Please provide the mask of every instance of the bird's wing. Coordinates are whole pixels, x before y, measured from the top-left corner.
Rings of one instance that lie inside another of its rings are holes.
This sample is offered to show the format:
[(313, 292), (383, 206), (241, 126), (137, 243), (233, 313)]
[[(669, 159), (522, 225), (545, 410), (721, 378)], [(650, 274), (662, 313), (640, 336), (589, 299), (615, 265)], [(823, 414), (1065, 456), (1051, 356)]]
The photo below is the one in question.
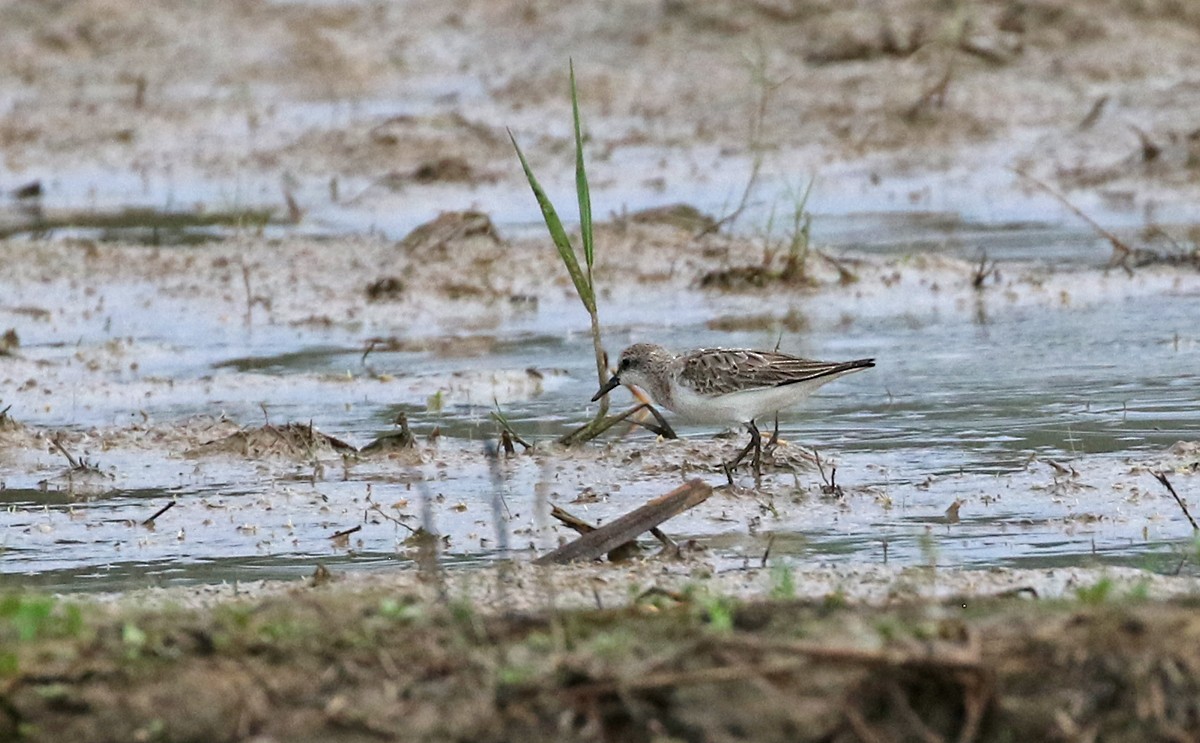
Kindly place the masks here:
[(806, 359), (778, 352), (728, 349), (701, 349), (680, 357), (677, 361), (680, 365), (679, 380), (699, 394), (714, 395), (793, 384), (874, 365), (870, 358), (847, 362), (825, 362)]

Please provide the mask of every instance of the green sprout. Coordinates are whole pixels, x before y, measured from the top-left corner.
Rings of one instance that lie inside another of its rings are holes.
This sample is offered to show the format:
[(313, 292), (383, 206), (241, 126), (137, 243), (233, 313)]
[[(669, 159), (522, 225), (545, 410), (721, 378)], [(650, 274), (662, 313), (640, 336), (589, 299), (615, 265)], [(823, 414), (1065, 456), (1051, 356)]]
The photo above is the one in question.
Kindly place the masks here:
[[(575, 177), (580, 220), (581, 241), (583, 250), (583, 266), (551, 201), (537, 179), (511, 131), (509, 135), (533, 193), (538, 203), (551, 238), (571, 279), (577, 294), (589, 315), (599, 384), (604, 385), (607, 371), (602, 343), (593, 277), (594, 253), (594, 239), (590, 195), (583, 154), (583, 139), (573, 61), (570, 66), (570, 80), (575, 146)], [(577, 436), (577, 440), (585, 440), (598, 432), (608, 411), (608, 398), (601, 398), (596, 416), (585, 428), (586, 434)]]
[[(593, 276), (594, 254), (594, 237), (590, 195), (583, 154), (583, 137), (573, 62), (570, 67), (570, 80), (575, 148), (575, 171), (583, 260), (583, 265), (552, 203), (533, 173), (511, 130), (509, 135), (533, 193), (538, 203), (551, 238), (585, 309), (589, 313), (598, 383), (602, 387), (607, 380), (607, 364), (602, 342)], [(676, 438), (675, 433), (657, 410), (647, 404), (639, 404), (618, 415), (608, 416), (609, 405), (608, 396), (603, 396), (595, 417), (586, 424), (560, 438), (559, 443), (565, 445), (580, 443), (597, 437), (613, 426), (643, 409), (648, 410), (655, 420), (654, 425), (636, 418), (631, 421), (667, 438)]]

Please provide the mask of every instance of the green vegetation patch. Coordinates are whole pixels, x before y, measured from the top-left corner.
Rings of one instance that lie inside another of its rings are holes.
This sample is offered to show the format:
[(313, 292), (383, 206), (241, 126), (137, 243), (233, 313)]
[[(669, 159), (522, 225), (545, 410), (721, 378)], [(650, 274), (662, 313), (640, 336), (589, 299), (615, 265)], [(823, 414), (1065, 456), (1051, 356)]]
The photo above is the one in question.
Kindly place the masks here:
[(16, 593), (1, 599), (0, 740), (234, 740), (254, 735), (283, 740), (759, 740), (941, 739), (987, 741), (1048, 738), (1060, 733), (1065, 720), (1106, 740), (1146, 740), (1194, 729), (1200, 714), (1200, 621), (1193, 605), (1124, 600), (1047, 603), (1015, 599), (871, 609), (785, 599), (746, 603), (698, 589), (615, 610), (490, 614), (460, 600), (444, 604), (405, 595), (332, 589), (309, 589), (259, 603), (226, 604), (207, 611), (119, 609)]

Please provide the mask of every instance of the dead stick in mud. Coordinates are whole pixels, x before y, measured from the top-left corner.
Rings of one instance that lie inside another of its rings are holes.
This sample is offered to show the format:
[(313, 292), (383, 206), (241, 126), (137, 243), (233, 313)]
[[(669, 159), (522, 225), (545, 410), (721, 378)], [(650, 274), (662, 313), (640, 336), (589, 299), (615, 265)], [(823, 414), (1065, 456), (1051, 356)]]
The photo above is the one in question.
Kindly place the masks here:
[(83, 464), (71, 454), (66, 449), (60, 441), (60, 434), (57, 434), (49, 440), (53, 447), (59, 451), (68, 461), (73, 470), (83, 469)]
[(398, 518), (387, 514), (377, 503), (373, 503), (367, 510), (375, 513), (387, 520), (392, 522), (397, 525), (402, 527), (407, 530), (411, 534), (415, 534), (418, 529), (408, 525)]
[(646, 403), (641, 403), (619, 414), (607, 418), (598, 425), (589, 423), (565, 435), (558, 440), (559, 445), (567, 446), (597, 438), (618, 423), (629, 418), (644, 409), (648, 410), (655, 419), (657, 425), (652, 425), (640, 420), (635, 419), (631, 422), (646, 428), (656, 434), (668, 439), (674, 439), (679, 438), (669, 424), (653, 405)]
[(148, 518), (142, 522), (142, 526), (146, 526), (148, 527), (153, 526), (158, 518), (176, 505), (177, 501), (173, 499)]
[(903, 114), (904, 119), (910, 121), (914, 120), (923, 112), (929, 109), (940, 109), (944, 107), (947, 93), (954, 74), (953, 57), (947, 65), (941, 78), (929, 88), (923, 92), (920, 96)]
[(1200, 526), (1190, 513), (1186, 504), (1178, 494), (1168, 479), (1165, 472), (1152, 473), (1157, 480), (1165, 487), (1176, 501), (1195, 532), (1200, 532)]
[(360, 359), (360, 364), (365, 366), (366, 359), (375, 348), (378, 342), (378, 339), (372, 339), (364, 351)]
[(995, 270), (996, 266), (995, 262), (989, 263), (987, 257), (986, 251), (981, 251), (979, 263), (973, 274), (972, 281), (972, 288), (979, 291), (984, 289), (984, 283), (987, 277)]
[[(569, 528), (581, 535), (594, 532), (598, 527), (556, 505), (551, 508), (551, 516)], [(640, 552), (640, 548), (635, 541), (627, 541), (613, 548), (606, 553), (609, 560), (614, 562), (631, 558)]]
[(253, 293), (251, 288), (249, 268), (247, 267), (243, 256), (240, 262), (242, 275), (246, 298), (245, 324), (249, 327), (252, 323), (252, 312), (254, 303), (253, 298)]
[(692, 480), (601, 527), (535, 560), (535, 565), (562, 564), (573, 561), (596, 559), (618, 546), (633, 539), (670, 518), (703, 502), (712, 495), (712, 487), (700, 480)]
[(347, 537), (351, 534), (358, 532), (363, 528), (361, 524), (350, 528), (336, 532), (328, 538), (334, 540)]
[[(549, 514), (567, 527), (582, 535), (596, 531), (598, 527), (554, 504)], [(637, 542), (632, 540), (619, 545), (608, 551), (607, 555), (611, 561), (624, 559), (637, 549)], [(674, 541), (657, 527), (653, 527), (648, 531), (668, 550), (677, 550), (678, 548)]]
[(1111, 265), (1122, 265), (1128, 271), (1128, 267), (1124, 265), (1124, 260), (1133, 253), (1132, 248), (1126, 243), (1110, 231), (1103, 227), (1071, 202), (1061, 193), (1045, 182), (1021, 169), (1013, 168), (1013, 172), (1019, 176), (1029, 181), (1053, 197), (1069, 210), (1085, 222), (1112, 245), (1114, 252), (1113, 259), (1109, 261)]
[(750, 198), (757, 184), (761, 171), (764, 158), (762, 152), (757, 152), (753, 161), (750, 174), (737, 207), (728, 215), (707, 225), (694, 235), (694, 239), (698, 239), (708, 234), (714, 234), (726, 226), (732, 225), (742, 214), (750, 204)]

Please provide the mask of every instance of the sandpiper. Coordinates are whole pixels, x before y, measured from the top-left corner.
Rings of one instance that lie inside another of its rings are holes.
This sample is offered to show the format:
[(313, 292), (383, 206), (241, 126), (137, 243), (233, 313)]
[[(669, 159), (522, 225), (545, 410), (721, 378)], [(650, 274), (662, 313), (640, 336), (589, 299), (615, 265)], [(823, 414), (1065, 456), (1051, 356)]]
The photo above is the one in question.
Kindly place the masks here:
[(826, 362), (810, 360), (775, 351), (707, 348), (674, 354), (658, 344), (637, 343), (622, 352), (617, 370), (591, 399), (596, 401), (621, 384), (640, 386), (656, 403), (690, 421), (704, 423), (746, 424), (751, 440), (731, 462), (722, 466), (732, 487), (734, 469), (752, 450), (756, 483), (761, 481), (761, 436), (754, 419), (797, 405), (821, 386), (845, 374), (875, 366), (873, 358), (842, 362)]

